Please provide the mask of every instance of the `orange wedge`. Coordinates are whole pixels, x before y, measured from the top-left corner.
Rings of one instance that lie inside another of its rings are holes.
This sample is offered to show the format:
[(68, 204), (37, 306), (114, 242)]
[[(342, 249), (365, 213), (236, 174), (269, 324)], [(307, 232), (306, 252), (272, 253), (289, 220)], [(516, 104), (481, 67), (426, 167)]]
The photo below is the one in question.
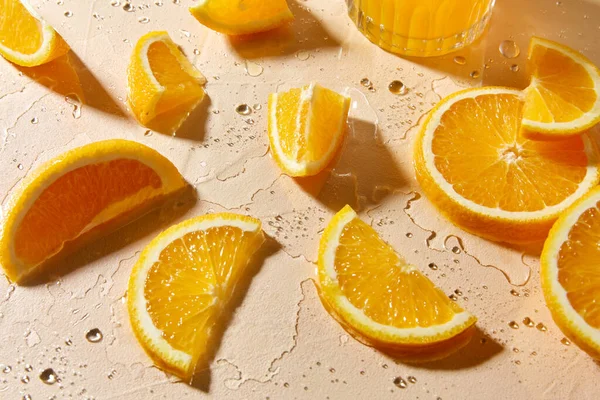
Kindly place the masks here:
[(244, 35), (272, 30), (294, 19), (293, 15), (288, 6), (286, 0), (271, 0), (267, 1), (261, 0), (200, 0), (196, 5), (190, 8), (190, 12), (202, 24), (215, 31), (229, 35)]
[(8, 60), (18, 65), (28, 67), (40, 65), (66, 54), (70, 48), (58, 33), (38, 15), (26, 0), (0, 0), (0, 54)]
[(545, 39), (534, 37), (530, 43), (528, 59), (528, 65), (531, 75), (531, 85), (525, 90), (526, 96), (522, 122), (523, 134), (531, 138), (538, 139), (558, 139), (578, 134), (600, 122), (600, 70), (588, 59), (574, 50), (565, 46)]
[(236, 284), (243, 275), (251, 257), (264, 241), (260, 221), (250, 217), (226, 213), (221, 213), (194, 218), (172, 227), (160, 234), (145, 248), (131, 273), (128, 290), (128, 309), (132, 328), (140, 344), (159, 367), (189, 381), (198, 362), (202, 362), (209, 351), (212, 331), (223, 309), (233, 294)]
[(544, 246), (541, 259), (541, 276), (542, 286), (546, 301), (554, 320), (566, 336), (594, 358), (600, 359), (600, 194), (600, 188), (597, 187), (563, 213), (554, 225)]
[(130, 108), (138, 121), (143, 125), (160, 132), (169, 133), (175, 132), (195, 107), (201, 102), (205, 95), (203, 85), (207, 82), (204, 77), (186, 58), (166, 32), (150, 32), (140, 38), (134, 49), (128, 70), (128, 100)]
[(268, 132), (271, 152), (276, 162), (287, 175), (294, 176), (308, 176), (315, 175), (322, 171), (334, 157), (343, 140), (350, 103), (350, 99), (314, 83), (301, 89), (292, 89), (288, 92), (271, 94), (269, 98)]
[(524, 101), (522, 92), (501, 87), (487, 87), (464, 90), (445, 98), (431, 111), (417, 139), (415, 147), (415, 170), (423, 191), (442, 214), (462, 228), (480, 236), (494, 240), (515, 243), (542, 241), (551, 227), (561, 213), (599, 182), (598, 149), (587, 134), (557, 141), (531, 141), (518, 134)]
[[(374, 229), (360, 219), (351, 207), (347, 206), (336, 214), (325, 230), (320, 242), (318, 265), (318, 278), (321, 298), (327, 310), (352, 334), (360, 340), (380, 348), (413, 355), (436, 348), (437, 352), (446, 345), (454, 344), (454, 340), (472, 332), (471, 328), (477, 319), (442, 292), (414, 266), (410, 265), (387, 244), (382, 240)], [(463, 345), (468, 341), (460, 340)]]
[(175, 167), (168, 160), (152, 149), (134, 142), (122, 140), (108, 140), (87, 145), (67, 152), (31, 172), (19, 189), (11, 198), (0, 238), (0, 262), (7, 276), (13, 281), (18, 283), (24, 280), (58, 257), (79, 248), (89, 240), (125, 224), (157, 204), (164, 197), (185, 187), (185, 182)]

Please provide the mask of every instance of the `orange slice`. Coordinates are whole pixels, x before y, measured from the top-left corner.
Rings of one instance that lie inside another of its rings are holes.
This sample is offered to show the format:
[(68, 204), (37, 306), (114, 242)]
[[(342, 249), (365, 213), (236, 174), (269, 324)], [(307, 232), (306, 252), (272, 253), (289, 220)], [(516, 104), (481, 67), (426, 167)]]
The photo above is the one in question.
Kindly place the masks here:
[(415, 147), (415, 170), (423, 191), (442, 214), (462, 228), (480, 236), (494, 240), (515, 243), (540, 241), (544, 239), (553, 223), (562, 212), (597, 184), (599, 179), (597, 146), (586, 134), (557, 141), (531, 141), (518, 134), (524, 101), (522, 92), (501, 87), (487, 87), (464, 90), (445, 98), (431, 111), (417, 139)]
[(360, 219), (349, 205), (336, 214), (325, 230), (320, 242), (318, 265), (318, 277), (321, 297), (325, 306), (342, 324), (351, 333), (356, 333), (369, 344), (390, 349), (425, 349), (429, 347), (447, 343), (467, 332), (476, 322), (476, 318), (451, 300), (413, 266), (409, 264), (378, 236), (376, 231)]
[(317, 84), (312, 84), (300, 89), (292, 89), (288, 92), (271, 94), (269, 98), (269, 111), (268, 131), (271, 151), (275, 160), (284, 172), (291, 176), (306, 176), (315, 175), (322, 171), (334, 157), (343, 140), (350, 103), (350, 99)]
[(66, 54), (70, 48), (58, 33), (38, 15), (36, 11), (29, 4), (27, 0), (0, 0), (0, 54), (8, 60), (18, 65), (28, 67), (40, 65)]
[(563, 213), (554, 225), (544, 246), (541, 259), (541, 276), (542, 286), (546, 301), (554, 320), (566, 336), (594, 358), (600, 359), (600, 188), (597, 187)]
[(87, 145), (67, 152), (49, 161), (29, 174), (26, 180), (10, 201), (0, 239), (0, 262), (7, 276), (13, 281), (19, 283), (58, 257), (79, 248), (89, 240), (123, 225), (155, 205), (166, 196), (185, 187), (185, 182), (175, 167), (168, 160), (152, 149), (134, 142), (122, 140), (108, 140)]
[(171, 133), (177, 130), (193, 109), (201, 102), (205, 95), (203, 85), (207, 82), (204, 77), (186, 58), (166, 32), (150, 32), (140, 38), (134, 49), (128, 70), (128, 101), (131, 109), (137, 120), (143, 125), (158, 131)]
[(159, 367), (189, 381), (198, 362), (202, 361), (208, 350), (212, 329), (218, 321), (222, 310), (232, 296), (237, 282), (243, 274), (252, 256), (264, 241), (260, 221), (250, 217), (226, 213), (221, 213), (194, 218), (172, 227), (160, 234), (145, 248), (131, 273), (128, 290), (128, 309), (132, 328), (140, 344)]
[(271, 0), (267, 1), (261, 0), (200, 0), (197, 4), (189, 9), (193, 16), (202, 24), (215, 31), (229, 35), (243, 35), (267, 31), (278, 27), (294, 19), (293, 15), (288, 7), (286, 0)]
[(528, 66), (532, 75), (530, 86), (525, 90), (526, 96), (522, 124), (524, 134), (530, 138), (543, 139), (559, 139), (568, 136), (578, 134), (600, 122), (600, 70), (588, 59), (574, 50), (563, 45), (544, 39), (533, 37), (530, 43), (528, 59)]

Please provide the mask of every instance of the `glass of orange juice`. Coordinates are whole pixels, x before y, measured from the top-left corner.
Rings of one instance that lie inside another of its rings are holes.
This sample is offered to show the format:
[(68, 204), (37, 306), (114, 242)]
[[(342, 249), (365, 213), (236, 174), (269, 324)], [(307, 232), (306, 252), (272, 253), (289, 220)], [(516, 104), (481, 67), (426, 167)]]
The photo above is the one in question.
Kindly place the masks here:
[(370, 40), (385, 50), (409, 56), (420, 56), (425, 57), (442, 55), (457, 50), (474, 42), (483, 32), (490, 18), (495, 0), (346, 0), (349, 8), (349, 15), (362, 33)]

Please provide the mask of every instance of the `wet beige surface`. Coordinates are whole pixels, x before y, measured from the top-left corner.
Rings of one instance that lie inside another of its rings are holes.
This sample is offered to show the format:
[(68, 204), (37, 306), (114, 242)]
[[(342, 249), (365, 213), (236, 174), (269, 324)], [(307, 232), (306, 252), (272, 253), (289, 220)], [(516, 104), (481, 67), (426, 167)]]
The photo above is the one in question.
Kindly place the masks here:
[[(0, 191), (3, 206), (14, 187), (33, 168), (68, 149), (106, 138), (126, 138), (147, 144), (170, 158), (197, 191), (198, 199), (174, 210), (157, 212), (71, 259), (71, 271), (60, 278), (37, 286), (19, 288), (0, 278), (0, 399), (63, 399), (170, 399), (193, 398), (301, 399), (398, 398), (423, 399), (511, 398), (516, 399), (598, 399), (600, 366), (573, 345), (561, 344), (562, 334), (552, 321), (540, 291), (536, 250), (515, 250), (468, 235), (442, 219), (420, 193), (412, 169), (411, 146), (421, 117), (442, 97), (462, 87), (495, 84), (523, 87), (528, 38), (534, 34), (565, 42), (600, 63), (599, 23), (600, 1), (499, 0), (488, 36), (469, 49), (440, 59), (409, 61), (384, 52), (360, 36), (347, 17), (344, 0), (289, 0), (297, 19), (291, 29), (253, 41), (234, 41), (200, 26), (187, 11), (193, 0), (131, 1), (134, 9), (128, 13), (118, 1), (34, 0), (30, 1), (71, 45), (87, 104), (75, 112), (63, 95), (73, 87), (44, 78), (46, 71), (24, 73), (0, 59)], [(131, 332), (123, 299), (129, 272), (143, 246), (162, 229), (187, 217), (223, 210), (252, 214), (263, 221), (265, 231), (279, 243), (252, 280), (230, 321), (209, 370), (194, 389), (153, 367)], [(399, 363), (353, 340), (321, 307), (313, 281), (319, 235), (331, 215), (348, 202), (391, 243), (447, 293), (459, 293), (459, 302), (479, 317), (477, 336), (462, 352), (444, 360), (416, 366)], [(268, 93), (306, 84), (312, 79), (352, 97), (348, 136), (340, 157), (328, 172), (305, 183), (282, 175), (267, 152), (266, 105)], [(209, 98), (175, 137), (150, 132), (135, 123), (126, 110), (126, 70), (133, 43), (148, 30), (166, 30), (207, 78)], [(514, 39), (522, 49), (519, 58), (505, 59), (497, 49), (503, 39)], [(392, 95), (386, 87), (392, 80), (401, 80), (410, 90), (405, 96)], [(52, 385), (43, 384), (38, 375), (46, 368), (53, 368), (61, 381)], [(256, 107), (250, 116), (238, 115), (234, 109), (242, 102)], [(102, 341), (87, 341), (86, 332), (95, 327), (103, 333)], [(406, 389), (393, 385), (396, 376), (408, 381)], [(452, 61), (457, 54), (467, 59), (464, 66)], [(359, 83), (366, 77), (372, 84), (372, 91)], [(528, 316), (535, 326), (522, 323)]]

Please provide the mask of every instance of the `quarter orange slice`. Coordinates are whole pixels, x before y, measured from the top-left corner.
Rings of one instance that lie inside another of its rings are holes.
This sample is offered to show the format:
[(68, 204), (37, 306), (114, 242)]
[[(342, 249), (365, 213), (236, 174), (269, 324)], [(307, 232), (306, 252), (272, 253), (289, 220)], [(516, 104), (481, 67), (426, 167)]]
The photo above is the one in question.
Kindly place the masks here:
[(28, 67), (41, 65), (67, 53), (71, 49), (57, 32), (38, 15), (34, 8), (30, 6), (27, 0), (0, 0), (0, 54), (8, 60), (18, 65)]
[(321, 298), (328, 311), (355, 337), (377, 347), (412, 354), (453, 343), (453, 339), (461, 337), (475, 324), (476, 318), (449, 298), (415, 267), (409, 264), (378, 236), (376, 231), (360, 219), (351, 207), (347, 206), (336, 214), (323, 233), (319, 249), (318, 276)]
[(599, 182), (598, 150), (594, 141), (587, 135), (577, 136), (557, 141), (535, 141), (527, 139), (518, 134), (524, 101), (522, 92), (501, 87), (485, 87), (461, 91), (442, 100), (430, 113), (416, 141), (415, 150), (415, 170), (423, 191), (442, 214), (465, 230), (489, 239), (513, 243), (543, 241), (554, 222), (562, 212)]
[(568, 136), (578, 134), (600, 122), (600, 70), (588, 59), (578, 52), (566, 46), (545, 39), (534, 37), (530, 43), (528, 59), (528, 65), (531, 75), (531, 84), (525, 91), (526, 95), (522, 124), (523, 131), (526, 136), (537, 139), (559, 139)]
[(316, 175), (324, 169), (334, 157), (343, 140), (350, 103), (350, 99), (314, 83), (301, 89), (292, 89), (288, 92), (271, 94), (269, 98), (268, 115), (268, 130), (271, 152), (275, 160), (284, 172), (291, 176), (307, 176)]
[(542, 286), (546, 301), (554, 320), (566, 336), (594, 358), (600, 359), (600, 188), (597, 187), (563, 213), (554, 225), (544, 246), (541, 259), (541, 276)]
[(229, 35), (244, 35), (272, 30), (294, 19), (293, 15), (288, 6), (286, 0), (200, 0), (196, 5), (190, 8), (192, 15), (202, 24), (215, 31)]
[(222, 310), (231, 297), (237, 283), (243, 274), (252, 256), (264, 241), (260, 221), (250, 217), (226, 213), (221, 213), (194, 218), (172, 227), (160, 234), (143, 251), (130, 276), (128, 291), (128, 309), (132, 328), (138, 340), (148, 354), (160, 368), (173, 373), (189, 382), (195, 367), (207, 354), (213, 328), (218, 321)]
[(140, 38), (135, 47), (131, 59), (128, 71), (128, 101), (131, 109), (137, 120), (143, 125), (160, 132), (170, 133), (175, 132), (195, 107), (201, 102), (205, 95), (203, 85), (207, 82), (204, 77), (186, 58), (166, 32), (159, 31), (149, 33)]
[(31, 276), (55, 258), (79, 248), (89, 240), (125, 224), (157, 204), (164, 197), (185, 187), (185, 182), (175, 167), (168, 160), (152, 149), (134, 142), (122, 140), (110, 140), (95, 143), (71, 150), (41, 166), (31, 173), (10, 201), (0, 239), (0, 262), (7, 276), (13, 281), (18, 283)]

